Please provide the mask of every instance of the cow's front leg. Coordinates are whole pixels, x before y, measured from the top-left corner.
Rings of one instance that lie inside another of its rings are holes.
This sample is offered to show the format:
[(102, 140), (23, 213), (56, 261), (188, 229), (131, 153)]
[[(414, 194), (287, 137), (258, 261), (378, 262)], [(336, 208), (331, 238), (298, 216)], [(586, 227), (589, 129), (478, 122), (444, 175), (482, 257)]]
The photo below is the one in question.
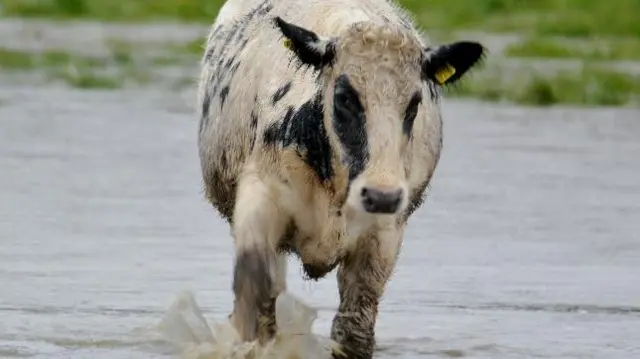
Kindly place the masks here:
[(285, 230), (288, 219), (276, 202), (278, 194), (255, 173), (247, 171), (243, 175), (238, 187), (233, 220), (233, 231), (236, 247), (236, 256), (233, 283), (233, 289), (235, 297), (234, 310), (231, 321), (243, 341), (251, 341), (257, 338), (263, 343), (273, 337), (276, 331), (275, 314), (275, 299), (284, 286), (282, 275), (282, 258), (278, 259), (276, 251), (277, 245)]
[(387, 282), (392, 274), (402, 239), (402, 229), (392, 228), (384, 229), (365, 237), (361, 238), (355, 250), (349, 254), (340, 267), (337, 274), (340, 300), (339, 310), (334, 318), (332, 327), (331, 338), (341, 345), (341, 350), (334, 352), (334, 358), (362, 359), (371, 359), (375, 346), (375, 325), (378, 312), (378, 306)]

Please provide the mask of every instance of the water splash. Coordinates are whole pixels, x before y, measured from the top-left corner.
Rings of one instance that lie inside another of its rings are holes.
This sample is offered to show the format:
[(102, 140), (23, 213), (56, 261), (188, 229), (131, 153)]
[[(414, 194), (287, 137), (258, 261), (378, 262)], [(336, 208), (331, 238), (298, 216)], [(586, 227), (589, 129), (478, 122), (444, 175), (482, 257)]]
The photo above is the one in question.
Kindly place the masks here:
[(274, 359), (278, 358), (297, 359), (326, 359), (331, 358), (331, 351), (337, 349), (337, 344), (329, 339), (312, 334), (311, 327), (317, 316), (317, 311), (285, 291), (276, 300), (276, 321), (278, 330), (276, 338), (262, 346), (257, 341), (246, 343), (241, 342), (236, 332), (229, 321), (225, 319), (210, 327), (197, 304), (192, 292), (184, 292), (179, 294), (159, 324), (158, 328), (165, 339), (179, 348), (184, 359)]

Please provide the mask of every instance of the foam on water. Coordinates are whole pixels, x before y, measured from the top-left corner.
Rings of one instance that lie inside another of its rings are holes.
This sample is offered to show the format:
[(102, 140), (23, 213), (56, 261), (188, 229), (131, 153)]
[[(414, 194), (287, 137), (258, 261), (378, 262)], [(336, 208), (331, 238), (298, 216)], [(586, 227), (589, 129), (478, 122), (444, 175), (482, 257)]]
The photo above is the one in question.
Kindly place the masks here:
[(236, 332), (228, 320), (221, 321), (209, 326), (191, 292), (180, 293), (159, 324), (159, 330), (164, 338), (178, 347), (184, 359), (242, 359), (246, 358), (259, 359), (283, 358), (292, 359), (326, 359), (331, 357), (332, 348), (337, 348), (336, 343), (327, 338), (323, 338), (312, 333), (311, 328), (317, 316), (316, 310), (310, 307), (288, 293), (281, 294), (276, 301), (276, 321), (278, 329), (276, 338), (262, 346), (256, 342), (245, 343), (241, 342)]

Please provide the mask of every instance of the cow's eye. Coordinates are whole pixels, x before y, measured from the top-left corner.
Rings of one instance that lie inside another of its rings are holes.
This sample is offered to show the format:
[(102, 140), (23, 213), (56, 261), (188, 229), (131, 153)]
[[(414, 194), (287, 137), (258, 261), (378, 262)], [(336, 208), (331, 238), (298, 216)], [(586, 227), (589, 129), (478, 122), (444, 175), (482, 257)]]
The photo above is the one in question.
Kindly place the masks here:
[(358, 93), (351, 85), (346, 75), (341, 75), (336, 82), (334, 98), (334, 110), (337, 116), (344, 119), (355, 116), (360, 116), (364, 114), (364, 109), (360, 101)]

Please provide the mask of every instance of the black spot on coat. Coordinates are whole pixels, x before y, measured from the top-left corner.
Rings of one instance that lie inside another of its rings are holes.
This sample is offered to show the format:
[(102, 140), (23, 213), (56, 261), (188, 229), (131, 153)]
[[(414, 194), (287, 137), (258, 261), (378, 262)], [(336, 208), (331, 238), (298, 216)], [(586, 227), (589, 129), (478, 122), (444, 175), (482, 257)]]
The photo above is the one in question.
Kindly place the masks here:
[(263, 134), (263, 139), (265, 144), (272, 145), (278, 144), (283, 147), (294, 147), (307, 164), (314, 170), (320, 182), (324, 182), (330, 179), (333, 175), (333, 170), (331, 161), (332, 153), (326, 129), (324, 125), (323, 117), (322, 96), (318, 94), (313, 98), (306, 102), (296, 110), (291, 106), (285, 114), (282, 121), (270, 125)]
[(199, 132), (200, 131), (208, 124), (209, 118), (209, 110), (211, 102), (211, 95), (210, 91), (205, 91), (204, 93), (204, 97), (201, 106), (201, 115)]
[(274, 94), (272, 98), (272, 104), (274, 105), (279, 101), (288, 93), (291, 88), (292, 84), (290, 81), (284, 85), (277, 90)]
[[(250, 134), (250, 150), (253, 150), (255, 143), (257, 135), (258, 116), (256, 112), (256, 104), (254, 104), (254, 108), (251, 113), (250, 116), (250, 122), (249, 126)], [(257, 103), (257, 98), (256, 101)]]
[(229, 92), (229, 87), (228, 85), (221, 89), (220, 93), (221, 109), (223, 108), (227, 97)]

